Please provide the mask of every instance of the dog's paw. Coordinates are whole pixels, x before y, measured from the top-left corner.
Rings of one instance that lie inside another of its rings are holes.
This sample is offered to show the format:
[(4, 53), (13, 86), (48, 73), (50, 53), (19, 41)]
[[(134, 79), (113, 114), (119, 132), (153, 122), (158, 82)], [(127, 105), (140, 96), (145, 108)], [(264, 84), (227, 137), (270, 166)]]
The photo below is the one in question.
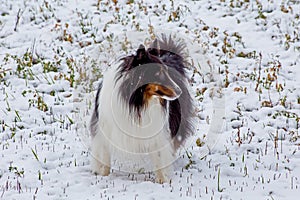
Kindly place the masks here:
[(168, 177), (156, 177), (155, 180), (155, 182), (160, 184), (167, 183), (171, 183), (172, 180)]
[(162, 170), (157, 170), (155, 174), (156, 174), (155, 181), (156, 182), (161, 184), (165, 183), (169, 183), (171, 182), (171, 178), (170, 178), (171, 176), (170, 171), (163, 170), (161, 169)]
[(95, 174), (103, 176), (108, 176), (110, 173), (110, 167), (103, 164), (97, 161), (93, 161), (92, 164), (92, 172)]

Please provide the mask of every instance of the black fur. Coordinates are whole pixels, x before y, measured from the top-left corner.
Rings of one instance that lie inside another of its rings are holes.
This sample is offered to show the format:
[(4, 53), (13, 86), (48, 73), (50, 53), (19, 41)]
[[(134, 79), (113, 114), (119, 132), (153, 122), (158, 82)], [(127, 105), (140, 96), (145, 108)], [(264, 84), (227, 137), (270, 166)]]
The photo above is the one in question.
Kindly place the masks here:
[(90, 131), (93, 138), (95, 136), (97, 132), (96, 133), (97, 127), (97, 123), (99, 119), (98, 106), (99, 108), (99, 98), (102, 87), (102, 80), (99, 84), (96, 95), (95, 102), (94, 110), (91, 118), (90, 127)]
[(129, 108), (131, 108), (130, 111), (134, 111), (135, 114), (137, 114), (137, 119), (140, 119), (142, 110), (143, 109), (145, 108), (145, 104), (143, 102), (143, 96), (146, 86), (147, 85), (143, 85), (135, 90), (129, 98)]
[(103, 83), (102, 84), (102, 80), (99, 84), (98, 89), (96, 94), (95, 105), (95, 113), (97, 118), (99, 118), (98, 108), (99, 106), (99, 98)]

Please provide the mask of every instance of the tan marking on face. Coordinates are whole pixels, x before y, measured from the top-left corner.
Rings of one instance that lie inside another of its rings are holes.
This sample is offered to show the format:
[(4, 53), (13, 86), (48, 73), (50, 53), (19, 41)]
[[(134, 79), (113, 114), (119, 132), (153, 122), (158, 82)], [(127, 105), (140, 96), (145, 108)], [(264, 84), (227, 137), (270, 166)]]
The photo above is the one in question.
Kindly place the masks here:
[(144, 101), (147, 105), (148, 101), (153, 97), (151, 96), (156, 96), (160, 97), (164, 96), (171, 97), (175, 97), (176, 95), (175, 91), (170, 88), (156, 84), (148, 84), (145, 90), (144, 97)]

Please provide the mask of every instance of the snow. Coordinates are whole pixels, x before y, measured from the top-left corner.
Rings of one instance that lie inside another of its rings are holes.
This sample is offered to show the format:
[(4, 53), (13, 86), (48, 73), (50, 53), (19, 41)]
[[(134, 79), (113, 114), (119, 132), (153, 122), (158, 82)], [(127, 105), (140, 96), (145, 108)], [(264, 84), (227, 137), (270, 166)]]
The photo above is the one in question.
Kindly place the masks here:
[[(297, 199), (300, 192), (300, 138), (299, 134), (300, 124), (300, 34), (299, 1), (262, 0), (258, 1), (224, 0), (182, 1), (133, 1), (25, 0), (1, 0), (0, 15), (0, 199), (7, 199), (201, 199)], [(109, 177), (92, 175), (90, 168), (89, 137), (87, 129), (95, 95), (95, 91), (104, 71), (121, 56), (132, 53), (142, 43), (147, 45), (153, 36), (164, 32), (185, 40), (188, 46), (189, 60), (192, 64), (190, 71), (192, 90), (197, 106), (197, 129), (180, 152), (178, 160), (174, 163), (175, 169), (172, 182), (163, 184), (154, 183), (154, 175), (150, 173), (130, 173), (118, 170), (117, 164)], [(205, 145), (200, 147), (196, 145), (197, 138)]]

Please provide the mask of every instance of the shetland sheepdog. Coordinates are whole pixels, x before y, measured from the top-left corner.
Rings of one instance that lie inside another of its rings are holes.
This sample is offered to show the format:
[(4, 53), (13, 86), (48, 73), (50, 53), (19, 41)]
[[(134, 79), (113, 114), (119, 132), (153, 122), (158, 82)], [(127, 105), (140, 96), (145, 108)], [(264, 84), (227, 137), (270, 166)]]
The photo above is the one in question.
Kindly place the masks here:
[(119, 60), (119, 63), (109, 69), (104, 75), (103, 80), (100, 84), (96, 94), (94, 111), (91, 118), (90, 128), (92, 141), (91, 142), (91, 152), (92, 158), (91, 163), (92, 171), (103, 176), (109, 175), (112, 158), (113, 153), (130, 155), (129, 157), (137, 154), (149, 156), (152, 164), (152, 168), (155, 173), (156, 181), (161, 183), (170, 181), (173, 169), (172, 163), (175, 161), (175, 152), (184, 142), (187, 137), (192, 134), (193, 130), (192, 118), (194, 110), (193, 103), (189, 90), (189, 86), (186, 69), (187, 64), (185, 58), (185, 44), (181, 41), (175, 41), (170, 36), (162, 35), (161, 37), (154, 40), (148, 48), (141, 44), (134, 54), (125, 57)]

